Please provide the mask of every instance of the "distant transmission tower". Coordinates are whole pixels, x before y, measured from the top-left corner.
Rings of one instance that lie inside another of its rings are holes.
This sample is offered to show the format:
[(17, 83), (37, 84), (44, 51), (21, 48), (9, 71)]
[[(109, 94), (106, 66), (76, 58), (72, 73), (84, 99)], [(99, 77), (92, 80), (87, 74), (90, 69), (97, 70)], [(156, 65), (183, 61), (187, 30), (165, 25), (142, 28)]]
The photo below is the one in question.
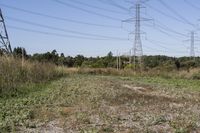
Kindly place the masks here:
[(1, 46), (0, 44), (0, 50), (4, 53), (8, 54), (12, 53), (11, 45), (9, 39), (8, 34), (5, 23), (3, 15), (1, 9), (0, 10), (0, 42)]
[(190, 34), (190, 39), (186, 40), (184, 40), (190, 42), (190, 55), (191, 59), (194, 59), (195, 61), (195, 41), (200, 41), (200, 40), (197, 40), (195, 35), (197, 34), (193, 31), (192, 31), (188, 34)]
[(193, 30), (191, 33), (191, 37), (190, 42), (191, 40), (190, 52), (190, 56), (191, 58), (195, 58), (195, 43), (194, 45), (195, 39), (195, 34)]
[(135, 60), (133, 60), (135, 71), (136, 69), (136, 65), (137, 61), (140, 68), (141, 69), (142, 69), (142, 65), (143, 63), (142, 59), (143, 55), (143, 51), (141, 37), (141, 21), (148, 21), (152, 19), (150, 19), (142, 18), (141, 15), (141, 8), (144, 8), (141, 6), (144, 1), (145, 3), (145, 0), (136, 0), (134, 8), (135, 10), (135, 16), (136, 17), (132, 18), (122, 21), (125, 22), (134, 22), (135, 24), (135, 28), (133, 33), (131, 33), (135, 35), (134, 37), (133, 54), (133, 59)]

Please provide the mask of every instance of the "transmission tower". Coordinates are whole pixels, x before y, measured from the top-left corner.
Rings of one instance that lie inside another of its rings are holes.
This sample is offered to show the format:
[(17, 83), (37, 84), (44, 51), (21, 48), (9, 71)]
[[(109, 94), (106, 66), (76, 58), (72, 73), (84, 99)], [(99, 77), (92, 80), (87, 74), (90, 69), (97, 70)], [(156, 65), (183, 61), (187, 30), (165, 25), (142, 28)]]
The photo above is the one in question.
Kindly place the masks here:
[(191, 58), (195, 58), (195, 43), (194, 45), (195, 39), (195, 34), (193, 30), (191, 33), (191, 37), (190, 42), (191, 40), (190, 52), (190, 56)]
[(10, 43), (8, 34), (5, 23), (2, 11), (1, 10), (0, 8), (0, 50), (4, 53), (8, 54), (12, 53), (11, 44)]
[(192, 60), (193, 58), (195, 61), (195, 47), (196, 49), (195, 44), (196, 41), (200, 41), (200, 40), (195, 39), (198, 37), (196, 37), (196, 33), (194, 31), (190, 31), (189, 35), (190, 33), (190, 39), (186, 40), (184, 40), (190, 42), (190, 49), (189, 47), (190, 51), (190, 54), (189, 54)]
[(141, 8), (145, 8), (141, 5), (147, 0), (136, 0), (134, 4), (135, 13), (135, 17), (133, 18), (128, 19), (121, 22), (134, 22), (135, 26), (134, 32), (130, 33), (133, 34), (134, 34), (134, 38), (133, 53), (132, 51), (133, 55), (133, 63), (135, 70), (136, 68), (136, 63), (138, 63), (138, 65), (140, 68), (141, 70), (143, 62), (142, 60), (143, 54), (142, 42), (141, 39), (141, 34), (144, 34), (141, 31), (141, 21), (148, 21), (152, 19), (142, 18), (141, 15)]
[(134, 51), (134, 64), (136, 64), (136, 57), (138, 57), (138, 61), (141, 69), (142, 63), (142, 58), (143, 54), (142, 43), (140, 33), (140, 23), (141, 25), (140, 20), (141, 22), (140, 15), (140, 7), (141, 9), (140, 1), (137, 1), (135, 7), (136, 5), (135, 9), (136, 8), (135, 25), (135, 39), (133, 53)]

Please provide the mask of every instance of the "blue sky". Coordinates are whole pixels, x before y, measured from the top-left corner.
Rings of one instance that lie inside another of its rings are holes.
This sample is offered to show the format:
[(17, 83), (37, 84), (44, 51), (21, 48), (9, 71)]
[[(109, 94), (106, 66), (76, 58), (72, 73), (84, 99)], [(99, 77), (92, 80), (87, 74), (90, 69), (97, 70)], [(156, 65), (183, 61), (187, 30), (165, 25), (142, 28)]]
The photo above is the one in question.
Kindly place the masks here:
[[(64, 4), (51, 0), (1, 0), (0, 5), (4, 15), (12, 47), (20, 46), (25, 47), (30, 54), (37, 53), (41, 53), (55, 49), (60, 53), (62, 52), (66, 55), (74, 56), (78, 54), (82, 54), (86, 56), (104, 56), (111, 50), (115, 55), (118, 50), (122, 54), (127, 54), (129, 50), (133, 47), (134, 40), (134, 35), (129, 33), (134, 30), (134, 23), (122, 23), (121, 21), (130, 18), (134, 16), (134, 10), (128, 11), (133, 4), (124, 1), (127, 0), (113, 0), (118, 6), (114, 4), (110, 5), (108, 0), (58, 0), (69, 4)], [(190, 41), (183, 41), (190, 39), (190, 31), (195, 30), (198, 38), (198, 19), (200, 19), (200, 0), (186, 0), (190, 3), (188, 3), (183, 0), (163, 0), (166, 4), (168, 8), (162, 4), (159, 0), (150, 0), (142, 6), (147, 7), (142, 9), (141, 16), (145, 18), (151, 18), (151, 21), (141, 23), (141, 30), (146, 34), (141, 35), (144, 54), (147, 55), (154, 55), (183, 56), (189, 56)], [(61, 19), (52, 18), (20, 11), (19, 10), (20, 9), (26, 10), (42, 14), (56, 17)], [(83, 24), (60, 20), (65, 18), (72, 20), (95, 24), (103, 26), (96, 26), (88, 24)], [(32, 30), (45, 32), (45, 34), (30, 32), (17, 29), (15, 28), (22, 28)], [(198, 50), (200, 42), (196, 41), (195, 45), (196, 51), (196, 55), (199, 56)], [(27, 23), (23, 23), (15, 20), (17, 19), (18, 19)], [(46, 33), (54, 33), (54, 35), (46, 35)], [(29, 24), (27, 22), (27, 21), (38, 25)], [(18, 10), (14, 10), (13, 8), (17, 8)], [(99, 8), (92, 8), (95, 6)], [(83, 34), (84, 32), (87, 36)]]

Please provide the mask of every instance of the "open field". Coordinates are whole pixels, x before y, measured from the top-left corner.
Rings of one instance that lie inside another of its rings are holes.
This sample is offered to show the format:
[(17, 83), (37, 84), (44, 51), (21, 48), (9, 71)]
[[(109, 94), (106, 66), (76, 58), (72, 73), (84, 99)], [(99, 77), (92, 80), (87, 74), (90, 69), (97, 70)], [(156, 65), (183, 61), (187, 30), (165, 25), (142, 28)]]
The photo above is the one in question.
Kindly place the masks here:
[(71, 132), (75, 133), (81, 132), (85, 133), (92, 132), (116, 132), (120, 133), (143, 132), (167, 132), (165, 133), (175, 132), (179, 133), (200, 131), (200, 114), (199, 107), (200, 95), (199, 90), (200, 82), (197, 80), (171, 79), (148, 77), (131, 77), (109, 76), (78, 74), (72, 74), (50, 83), (38, 85), (29, 86), (29, 93), (8, 99), (0, 98), (0, 129), (4, 132), (56, 132), (60, 133), (67, 132)]
[(200, 8), (200, 0), (183, 0), (179, 1), (161, 0), (48, 0), (40, 0), (39, 2), (35, 0), (1, 0), (0, 5), (0, 133), (200, 133), (200, 45), (198, 45), (200, 28), (200, 18), (199, 14)]

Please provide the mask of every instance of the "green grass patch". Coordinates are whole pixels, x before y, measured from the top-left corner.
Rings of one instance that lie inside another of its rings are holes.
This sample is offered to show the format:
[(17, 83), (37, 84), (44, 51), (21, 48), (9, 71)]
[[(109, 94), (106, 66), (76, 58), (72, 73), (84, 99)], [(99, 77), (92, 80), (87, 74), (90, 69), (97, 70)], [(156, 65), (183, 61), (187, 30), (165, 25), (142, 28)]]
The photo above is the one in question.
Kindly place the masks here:
[(160, 87), (175, 88), (179, 89), (191, 91), (200, 91), (200, 84), (199, 80), (186, 79), (176, 78), (170, 78), (156, 77), (152, 77), (144, 76), (146, 77), (142, 76), (144, 77), (139, 76), (135, 76), (133, 77), (121, 77), (121, 79), (126, 80), (130, 80), (139, 84), (144, 84), (153, 86), (158, 87)]
[[(1, 97), (0, 100), (0, 132), (10, 132), (16, 130), (18, 130), (14, 127), (21, 126), (29, 127), (31, 122), (34, 118), (34, 109), (37, 108), (44, 106), (46, 104), (50, 104), (51, 96), (51, 91), (55, 86), (55, 82), (59, 82), (57, 81), (56, 81), (52, 83), (48, 82), (46, 83), (34, 84), (24, 85), (16, 92), (11, 95), (9, 94)], [(33, 124), (31, 124), (31, 127), (33, 127)]]

